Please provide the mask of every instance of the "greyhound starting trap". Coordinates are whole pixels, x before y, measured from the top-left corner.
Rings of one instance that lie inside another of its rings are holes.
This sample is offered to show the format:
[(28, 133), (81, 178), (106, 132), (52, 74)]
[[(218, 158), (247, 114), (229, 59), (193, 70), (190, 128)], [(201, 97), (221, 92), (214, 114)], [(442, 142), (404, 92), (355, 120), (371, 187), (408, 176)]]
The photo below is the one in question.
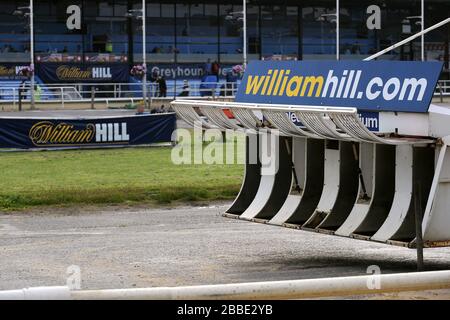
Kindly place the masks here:
[[(179, 100), (173, 102), (172, 106), (179, 116), (190, 124), (201, 122), (205, 128), (244, 129), (247, 134), (247, 160), (245, 177), (240, 194), (224, 215), (239, 219), (415, 248), (419, 245), (426, 247), (450, 246), (450, 156), (447, 150), (450, 143), (450, 107), (431, 104), (434, 89), (442, 67), (441, 63), (401, 62), (256, 62), (249, 65), (235, 102)], [(278, 170), (271, 172), (260, 165), (263, 157), (270, 157), (278, 163)], [(274, 135), (274, 130), (280, 133), (268, 140), (264, 135)]]

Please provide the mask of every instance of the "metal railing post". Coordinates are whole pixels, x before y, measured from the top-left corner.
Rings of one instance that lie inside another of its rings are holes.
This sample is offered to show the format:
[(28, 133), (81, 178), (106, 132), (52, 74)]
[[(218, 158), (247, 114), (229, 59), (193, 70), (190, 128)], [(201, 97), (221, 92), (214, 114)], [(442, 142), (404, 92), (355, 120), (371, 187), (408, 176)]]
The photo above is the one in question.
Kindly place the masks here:
[(13, 90), (13, 107), (15, 110), (16, 104), (16, 88), (12, 88)]
[(93, 85), (91, 88), (91, 108), (92, 110), (95, 109), (95, 88)]
[(18, 92), (19, 96), (18, 98), (19, 100), (18, 99), (19, 105), (19, 111), (22, 111), (22, 88), (19, 87)]
[(422, 233), (423, 232), (422, 227), (423, 216), (421, 198), (422, 197), (421, 192), (421, 184), (416, 182), (414, 193), (414, 205), (415, 219), (416, 241), (417, 261), (417, 271), (424, 271), (424, 260), (423, 251), (424, 247)]
[(437, 87), (438, 85), (440, 97), (440, 102), (443, 103), (443, 89), (440, 83), (438, 81)]

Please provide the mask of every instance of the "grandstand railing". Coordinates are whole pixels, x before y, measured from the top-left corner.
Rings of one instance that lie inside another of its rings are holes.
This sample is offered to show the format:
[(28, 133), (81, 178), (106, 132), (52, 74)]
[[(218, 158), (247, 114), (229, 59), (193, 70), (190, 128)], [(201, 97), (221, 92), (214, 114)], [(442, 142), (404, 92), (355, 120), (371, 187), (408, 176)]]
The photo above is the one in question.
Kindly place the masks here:
[[(64, 109), (65, 103), (72, 103), (77, 102), (81, 103), (96, 102), (112, 103), (123, 102), (134, 103), (142, 100), (142, 85), (138, 83), (77, 83), (73, 84), (46, 84), (46, 90), (40, 93), (35, 96), (38, 103), (60, 103)], [(190, 84), (188, 92), (189, 96), (183, 96), (183, 99), (207, 97), (223, 97), (234, 98), (238, 89), (238, 83), (232, 83), (220, 82), (218, 83), (200, 83)], [(162, 95), (158, 85), (153, 83), (148, 83), (148, 99), (166, 99), (171, 100), (180, 96), (184, 89), (182, 85), (170, 84), (167, 85), (167, 92), (165, 96)], [(15, 107), (19, 101), (19, 88), (15, 87), (0, 87), (0, 104), (13, 104)], [(450, 96), (450, 80), (440, 80), (435, 91), (435, 97), (446, 97)], [(25, 86), (22, 90), (22, 101), (29, 102), (30, 94), (29, 86)], [(8, 97), (8, 99), (2, 99), (2, 95)]]
[[(46, 85), (46, 88), (52, 90), (58, 90), (61, 86), (66, 87), (70, 87), (78, 93), (79, 93), (82, 98), (91, 98), (92, 94), (92, 88), (94, 88), (96, 97), (106, 97), (111, 99), (116, 98), (138, 98), (142, 99), (142, 83), (79, 83), (77, 84), (54, 84)], [(216, 82), (199, 82), (189, 83), (188, 94), (193, 97), (210, 96), (218, 96), (222, 95), (231, 96), (235, 96), (238, 88), (238, 83)], [(165, 96), (171, 98), (177, 97), (185, 91), (182, 79), (176, 82), (174, 81), (167, 82), (167, 90)], [(148, 83), (147, 88), (148, 96), (153, 98), (157, 97), (161, 97), (161, 91), (158, 84), (154, 83)]]
[(438, 81), (438, 84), (436, 88), (435, 95), (441, 96), (450, 96), (450, 80), (442, 80)]
[[(142, 84), (138, 83), (76, 83), (72, 84), (45, 84), (45, 90), (39, 93), (35, 93), (35, 98), (38, 103), (61, 103), (63, 108), (66, 103), (72, 103), (77, 102), (82, 103), (93, 102), (105, 102), (106, 104), (118, 102), (129, 102), (133, 103), (142, 100)], [(224, 82), (212, 83), (200, 83), (190, 84), (188, 90), (183, 89), (183, 82), (179, 81), (180, 85), (168, 83), (166, 94), (162, 94), (158, 85), (150, 82), (147, 89), (149, 99), (165, 99), (172, 100), (177, 97), (181, 96), (184, 91), (188, 91), (188, 96), (183, 96), (183, 98), (219, 97), (220, 96), (233, 98), (236, 94), (238, 87), (237, 83), (228, 83)], [(21, 88), (15, 87), (4, 87), (0, 86), (0, 104), (13, 104), (15, 107), (19, 100), (19, 91), (22, 90), (22, 102), (29, 102), (30, 98), (30, 87), (29, 84)]]

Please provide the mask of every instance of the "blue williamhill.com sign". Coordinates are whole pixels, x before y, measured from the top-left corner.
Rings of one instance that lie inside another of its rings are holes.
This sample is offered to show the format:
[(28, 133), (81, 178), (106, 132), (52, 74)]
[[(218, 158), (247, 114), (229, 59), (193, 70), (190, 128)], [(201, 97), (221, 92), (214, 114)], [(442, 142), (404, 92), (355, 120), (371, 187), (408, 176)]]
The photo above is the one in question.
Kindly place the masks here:
[(237, 101), (251, 103), (288, 104), (315, 106), (328, 106), (355, 107), (359, 110), (370, 111), (427, 112), (433, 96), (443, 65), (439, 62), (404, 62), (382, 61), (367, 62), (357, 61), (298, 61), (272, 62), (256, 61), (249, 64), (237, 96)]

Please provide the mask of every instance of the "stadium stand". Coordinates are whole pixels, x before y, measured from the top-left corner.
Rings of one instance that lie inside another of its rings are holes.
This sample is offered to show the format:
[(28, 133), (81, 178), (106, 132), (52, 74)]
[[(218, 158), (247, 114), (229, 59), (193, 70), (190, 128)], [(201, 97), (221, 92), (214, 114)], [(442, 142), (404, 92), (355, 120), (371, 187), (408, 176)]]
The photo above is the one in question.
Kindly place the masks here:
[[(24, 84), (21, 80), (0, 80), (0, 100), (6, 100), (8, 101), (17, 100), (19, 89), (23, 84), (27, 88), (29, 88), (30, 82), (26, 80)], [(49, 100), (56, 99), (58, 96), (48, 88), (46, 84), (37, 76), (35, 78), (38, 89), (35, 97), (39, 100)], [(30, 99), (29, 91), (24, 99)]]

